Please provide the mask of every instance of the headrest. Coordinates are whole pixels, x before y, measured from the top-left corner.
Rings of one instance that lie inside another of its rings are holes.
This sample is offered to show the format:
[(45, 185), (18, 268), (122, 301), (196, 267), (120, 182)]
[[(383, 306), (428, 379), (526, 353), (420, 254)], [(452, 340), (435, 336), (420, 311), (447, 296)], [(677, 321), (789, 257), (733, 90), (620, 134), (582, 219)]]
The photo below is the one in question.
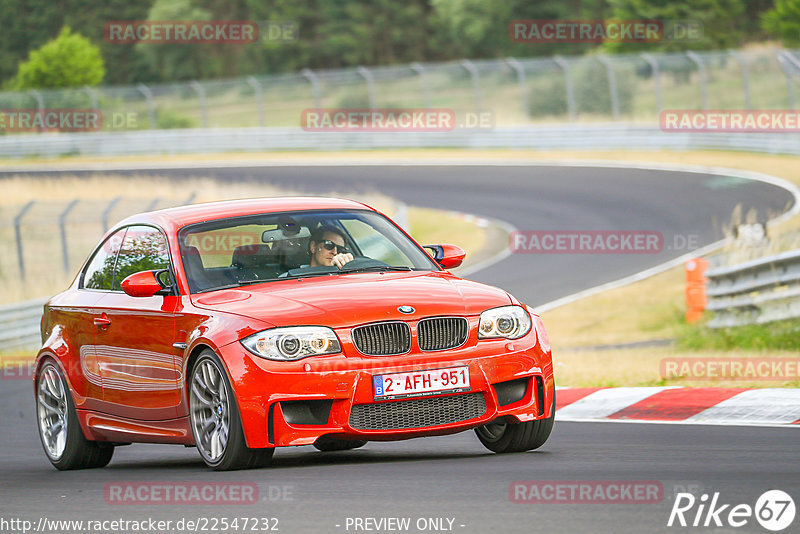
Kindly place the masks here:
[(200, 267), (204, 267), (201, 256), (198, 249), (193, 246), (186, 246), (183, 250), (183, 254), (186, 259), (193, 264)]
[(273, 263), (272, 252), (269, 246), (265, 244), (255, 244), (253, 245), (245, 245), (237, 247), (233, 252), (232, 265), (242, 268), (246, 268), (263, 265), (266, 263)]

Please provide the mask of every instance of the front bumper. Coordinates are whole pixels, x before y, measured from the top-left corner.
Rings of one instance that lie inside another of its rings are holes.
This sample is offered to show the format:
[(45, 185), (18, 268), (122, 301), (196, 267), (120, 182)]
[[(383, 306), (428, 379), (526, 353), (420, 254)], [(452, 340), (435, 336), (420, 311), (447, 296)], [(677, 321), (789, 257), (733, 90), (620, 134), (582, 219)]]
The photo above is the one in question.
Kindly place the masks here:
[[(514, 423), (550, 417), (554, 390), (551, 355), (542, 352), (538, 344), (526, 347), (525, 338), (512, 342), (497, 340), (455, 350), (388, 357), (366, 357), (349, 354), (310, 358), (296, 362), (273, 362), (251, 355), (237, 342), (221, 348), (221, 355), (231, 376), (248, 446), (252, 448), (309, 445), (322, 436), (378, 441), (398, 440), (455, 433), (479, 426), (498, 418)], [(380, 374), (444, 368), (467, 365), (470, 377), (470, 391), (404, 399), (375, 401), (373, 394), (373, 376)]]

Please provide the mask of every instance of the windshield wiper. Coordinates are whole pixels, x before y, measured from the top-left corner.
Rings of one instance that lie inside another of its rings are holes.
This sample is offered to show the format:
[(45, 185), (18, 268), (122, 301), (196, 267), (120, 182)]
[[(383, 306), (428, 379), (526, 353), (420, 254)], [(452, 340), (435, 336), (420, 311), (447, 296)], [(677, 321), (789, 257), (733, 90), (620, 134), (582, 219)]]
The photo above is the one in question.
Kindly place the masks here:
[(414, 270), (410, 267), (404, 266), (369, 266), (365, 267), (349, 269), (345, 268), (338, 272), (344, 273), (365, 272), (376, 272), (391, 271), (406, 272)]
[(242, 286), (240, 285), (245, 285), (270, 281), (279, 280), (279, 278), (270, 278), (266, 279), (248, 279), (238, 280), (237, 285)]
[(313, 273), (293, 274), (289, 274), (286, 276), (261, 279), (257, 279), (239, 280), (237, 285), (245, 285), (257, 283), (277, 281), (284, 280), (304, 278), (323, 276), (328, 276), (338, 274), (337, 272), (311, 272)]

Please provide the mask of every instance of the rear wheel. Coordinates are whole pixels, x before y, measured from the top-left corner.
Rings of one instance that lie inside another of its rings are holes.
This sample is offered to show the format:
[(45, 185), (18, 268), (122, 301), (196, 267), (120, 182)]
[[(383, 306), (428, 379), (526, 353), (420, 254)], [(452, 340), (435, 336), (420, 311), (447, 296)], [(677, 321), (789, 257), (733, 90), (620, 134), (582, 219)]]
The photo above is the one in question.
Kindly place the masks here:
[(103, 467), (109, 463), (113, 455), (114, 445), (87, 440), (82, 432), (67, 383), (58, 366), (53, 361), (47, 361), (40, 369), (37, 378), (37, 420), (40, 439), (48, 459), (58, 470), (66, 470)]
[(551, 416), (545, 419), (511, 424), (501, 420), (497, 420), (475, 429), (476, 434), (483, 445), (490, 450), (497, 453), (503, 453), (520, 452), (537, 449), (543, 445), (549, 437), (553, 428), (555, 412), (555, 391), (553, 396)]
[(255, 449), (247, 448), (239, 414), (232, 390), (221, 363), (213, 351), (206, 350), (198, 357), (191, 371), (189, 385), (189, 404), (192, 432), (198, 450), (203, 460), (208, 466), (220, 471), (242, 469), (264, 466), (269, 463), (275, 448)]
[(329, 452), (355, 449), (366, 445), (367, 441), (363, 440), (342, 440), (324, 436), (320, 438), (312, 445), (320, 451)]

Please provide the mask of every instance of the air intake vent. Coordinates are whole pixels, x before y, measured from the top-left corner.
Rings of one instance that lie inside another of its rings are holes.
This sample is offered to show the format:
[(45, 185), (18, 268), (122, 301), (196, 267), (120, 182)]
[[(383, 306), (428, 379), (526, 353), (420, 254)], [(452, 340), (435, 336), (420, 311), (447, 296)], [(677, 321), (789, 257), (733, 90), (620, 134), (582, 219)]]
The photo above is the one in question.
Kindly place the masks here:
[(352, 338), (357, 349), (364, 354), (376, 356), (404, 354), (410, 350), (410, 329), (407, 323), (401, 322), (384, 322), (359, 327), (352, 329)]
[(441, 397), (428, 398), (371, 404), (362, 404), (353, 406), (350, 418), (350, 423), (353, 428), (364, 430), (388, 430), (417, 428), (444, 425), (469, 420), (482, 416), (487, 409), (484, 397), (481, 392)]
[(469, 327), (467, 319), (460, 317), (443, 317), (439, 318), (430, 318), (419, 321), (417, 328), (418, 341), (420, 349), (426, 351), (434, 351), (450, 349), (463, 345), (467, 341)]

